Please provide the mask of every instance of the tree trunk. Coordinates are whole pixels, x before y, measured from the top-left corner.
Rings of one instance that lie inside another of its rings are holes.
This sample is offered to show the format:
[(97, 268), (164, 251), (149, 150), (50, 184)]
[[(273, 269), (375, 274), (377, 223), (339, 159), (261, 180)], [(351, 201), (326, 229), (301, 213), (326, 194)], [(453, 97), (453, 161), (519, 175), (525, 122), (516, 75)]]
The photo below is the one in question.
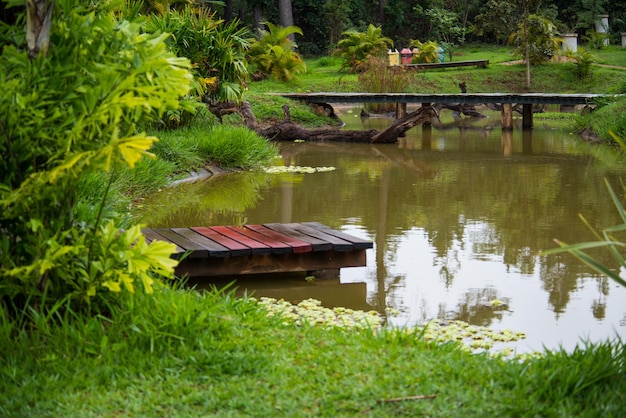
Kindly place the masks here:
[[(279, 13), (280, 25), (283, 27), (293, 26), (294, 24), (292, 6), (291, 0), (279, 0)], [(287, 37), (293, 42), (295, 41), (294, 34), (291, 34)]]
[(263, 28), (263, 23), (261, 23), (265, 20), (264, 13), (263, 9), (261, 5), (255, 5), (253, 10), (254, 20), (254, 30), (255, 34), (258, 34), (261, 29)]
[(225, 0), (224, 16), (224, 20), (227, 22), (231, 22), (233, 19), (233, 0)]
[(27, 15), (27, 31), (26, 36), (29, 56), (32, 58), (38, 57), (39, 53), (47, 54), (50, 40), (50, 36), (52, 13), (54, 6), (54, 1), (42, 0), (26, 0)]
[(423, 107), (393, 122), (391, 126), (383, 131), (373, 130), (342, 130), (334, 128), (305, 129), (291, 122), (289, 109), (288, 105), (283, 105), (284, 120), (267, 127), (260, 126), (248, 102), (244, 102), (237, 110), (243, 119), (246, 126), (261, 136), (274, 141), (292, 141), (296, 140), (311, 141), (351, 142), (368, 143), (396, 143), (399, 137), (403, 136), (406, 131), (419, 124), (430, 122), (434, 117), (438, 117), (437, 111), (431, 107)]

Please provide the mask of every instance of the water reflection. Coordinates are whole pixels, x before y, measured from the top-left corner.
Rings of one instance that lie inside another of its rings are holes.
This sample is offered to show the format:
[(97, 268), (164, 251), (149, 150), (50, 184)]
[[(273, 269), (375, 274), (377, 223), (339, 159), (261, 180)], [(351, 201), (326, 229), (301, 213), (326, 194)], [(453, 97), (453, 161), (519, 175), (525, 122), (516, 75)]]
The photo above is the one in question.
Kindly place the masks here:
[[(368, 267), (341, 270), (341, 283), (367, 283), (367, 304), (384, 313), (391, 307), (401, 312), (387, 320), (394, 325), (413, 325), (434, 318), (464, 320), (473, 324), (527, 331), (528, 338), (520, 350), (574, 345), (582, 338), (599, 339), (626, 334), (626, 289), (593, 273), (568, 255), (544, 256), (541, 252), (554, 246), (553, 237), (570, 243), (593, 238), (578, 217), (579, 211), (598, 228), (615, 224), (619, 219), (604, 185), (605, 176), (616, 188), (623, 173), (606, 170), (571, 140), (568, 132), (539, 127), (527, 132), (516, 130), (502, 133), (489, 118), (453, 125), (444, 119), (442, 125), (412, 129), (398, 145), (282, 143), (284, 163), (303, 166), (335, 166), (337, 171), (313, 174), (270, 175), (259, 173), (238, 173), (164, 192), (145, 202), (146, 219), (151, 226), (182, 226), (248, 223), (317, 221), (352, 234), (373, 240), (376, 246), (368, 255)], [(602, 253), (597, 256), (607, 265), (620, 268)], [(386, 123), (379, 120), (367, 120), (367, 124)]]

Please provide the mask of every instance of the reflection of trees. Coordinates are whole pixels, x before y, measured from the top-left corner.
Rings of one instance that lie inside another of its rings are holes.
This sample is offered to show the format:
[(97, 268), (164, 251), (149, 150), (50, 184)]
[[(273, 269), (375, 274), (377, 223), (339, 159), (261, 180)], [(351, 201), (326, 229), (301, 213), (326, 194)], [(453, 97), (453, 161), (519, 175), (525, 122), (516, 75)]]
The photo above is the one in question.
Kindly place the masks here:
[(606, 308), (606, 297), (609, 292), (609, 279), (603, 275), (602, 277), (598, 278), (597, 284), (598, 290), (598, 298), (593, 301), (591, 309), (594, 317), (600, 320), (605, 318)]
[(458, 302), (456, 309), (450, 311), (443, 305), (439, 305), (439, 311), (438, 318), (444, 320), (448, 320), (452, 319), (459, 320), (476, 325), (486, 326), (490, 324), (494, 318), (501, 319), (502, 313), (508, 309), (508, 303), (495, 307), (490, 302), (498, 298), (497, 290), (492, 288), (486, 288), (484, 289), (472, 289), (464, 294), (463, 299)]
[(270, 178), (266, 173), (236, 173), (228, 175), (222, 175), (208, 181), (200, 181), (171, 188), (167, 188), (141, 201), (135, 211), (135, 216), (151, 227), (186, 227), (202, 225), (231, 225), (245, 223), (245, 211), (259, 203), (259, 190), (269, 182)]

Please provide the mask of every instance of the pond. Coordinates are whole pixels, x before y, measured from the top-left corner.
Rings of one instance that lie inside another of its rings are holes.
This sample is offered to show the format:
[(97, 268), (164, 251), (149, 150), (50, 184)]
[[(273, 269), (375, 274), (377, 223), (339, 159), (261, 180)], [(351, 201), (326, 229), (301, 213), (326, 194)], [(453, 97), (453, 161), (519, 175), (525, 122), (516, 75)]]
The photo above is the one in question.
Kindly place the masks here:
[[(420, 325), (432, 319), (465, 321), (471, 324), (525, 332), (528, 337), (516, 346), (519, 353), (559, 347), (570, 349), (585, 339), (594, 341), (626, 335), (626, 288), (595, 273), (568, 254), (545, 255), (541, 252), (555, 247), (554, 238), (570, 243), (593, 240), (592, 234), (579, 217), (579, 212), (595, 227), (607, 227), (620, 221), (605, 184), (605, 178), (617, 191), (625, 174), (620, 168), (609, 168), (591, 147), (580, 143), (571, 132), (536, 121), (533, 131), (501, 133), (498, 113), (487, 113), (489, 118), (455, 120), (447, 113), (431, 128), (414, 128), (396, 145), (325, 143), (280, 143), (282, 159), (277, 164), (312, 167), (334, 167), (331, 172), (270, 174), (263, 172), (238, 172), (162, 191), (144, 201), (140, 209), (149, 227), (175, 227), (315, 221), (374, 242), (374, 248), (367, 253), (367, 267), (341, 269), (339, 280), (306, 282), (302, 277), (253, 279), (238, 285), (263, 294), (294, 300), (316, 297), (328, 305), (341, 305), (378, 310), (392, 326)], [(342, 110), (346, 128), (383, 127), (389, 120), (377, 118), (362, 119), (358, 108)], [(596, 256), (615, 269), (616, 263), (600, 251)]]

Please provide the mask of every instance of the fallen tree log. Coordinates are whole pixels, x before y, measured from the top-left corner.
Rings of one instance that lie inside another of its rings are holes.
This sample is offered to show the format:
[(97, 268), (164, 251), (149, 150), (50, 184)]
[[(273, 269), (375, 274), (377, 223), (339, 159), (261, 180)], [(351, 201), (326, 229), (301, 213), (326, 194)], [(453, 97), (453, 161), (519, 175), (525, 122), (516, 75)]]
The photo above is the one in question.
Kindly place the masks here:
[(296, 140), (311, 141), (357, 142), (364, 143), (396, 143), (399, 137), (403, 136), (406, 131), (419, 124), (430, 123), (433, 118), (438, 118), (437, 110), (431, 107), (423, 107), (395, 121), (386, 129), (382, 131), (374, 130), (342, 130), (335, 128), (326, 128), (306, 129), (292, 122), (288, 106), (283, 104), (284, 120), (266, 127), (260, 125), (248, 102), (243, 102), (238, 109), (239, 115), (243, 118), (245, 125), (261, 136), (274, 141), (292, 141)]

